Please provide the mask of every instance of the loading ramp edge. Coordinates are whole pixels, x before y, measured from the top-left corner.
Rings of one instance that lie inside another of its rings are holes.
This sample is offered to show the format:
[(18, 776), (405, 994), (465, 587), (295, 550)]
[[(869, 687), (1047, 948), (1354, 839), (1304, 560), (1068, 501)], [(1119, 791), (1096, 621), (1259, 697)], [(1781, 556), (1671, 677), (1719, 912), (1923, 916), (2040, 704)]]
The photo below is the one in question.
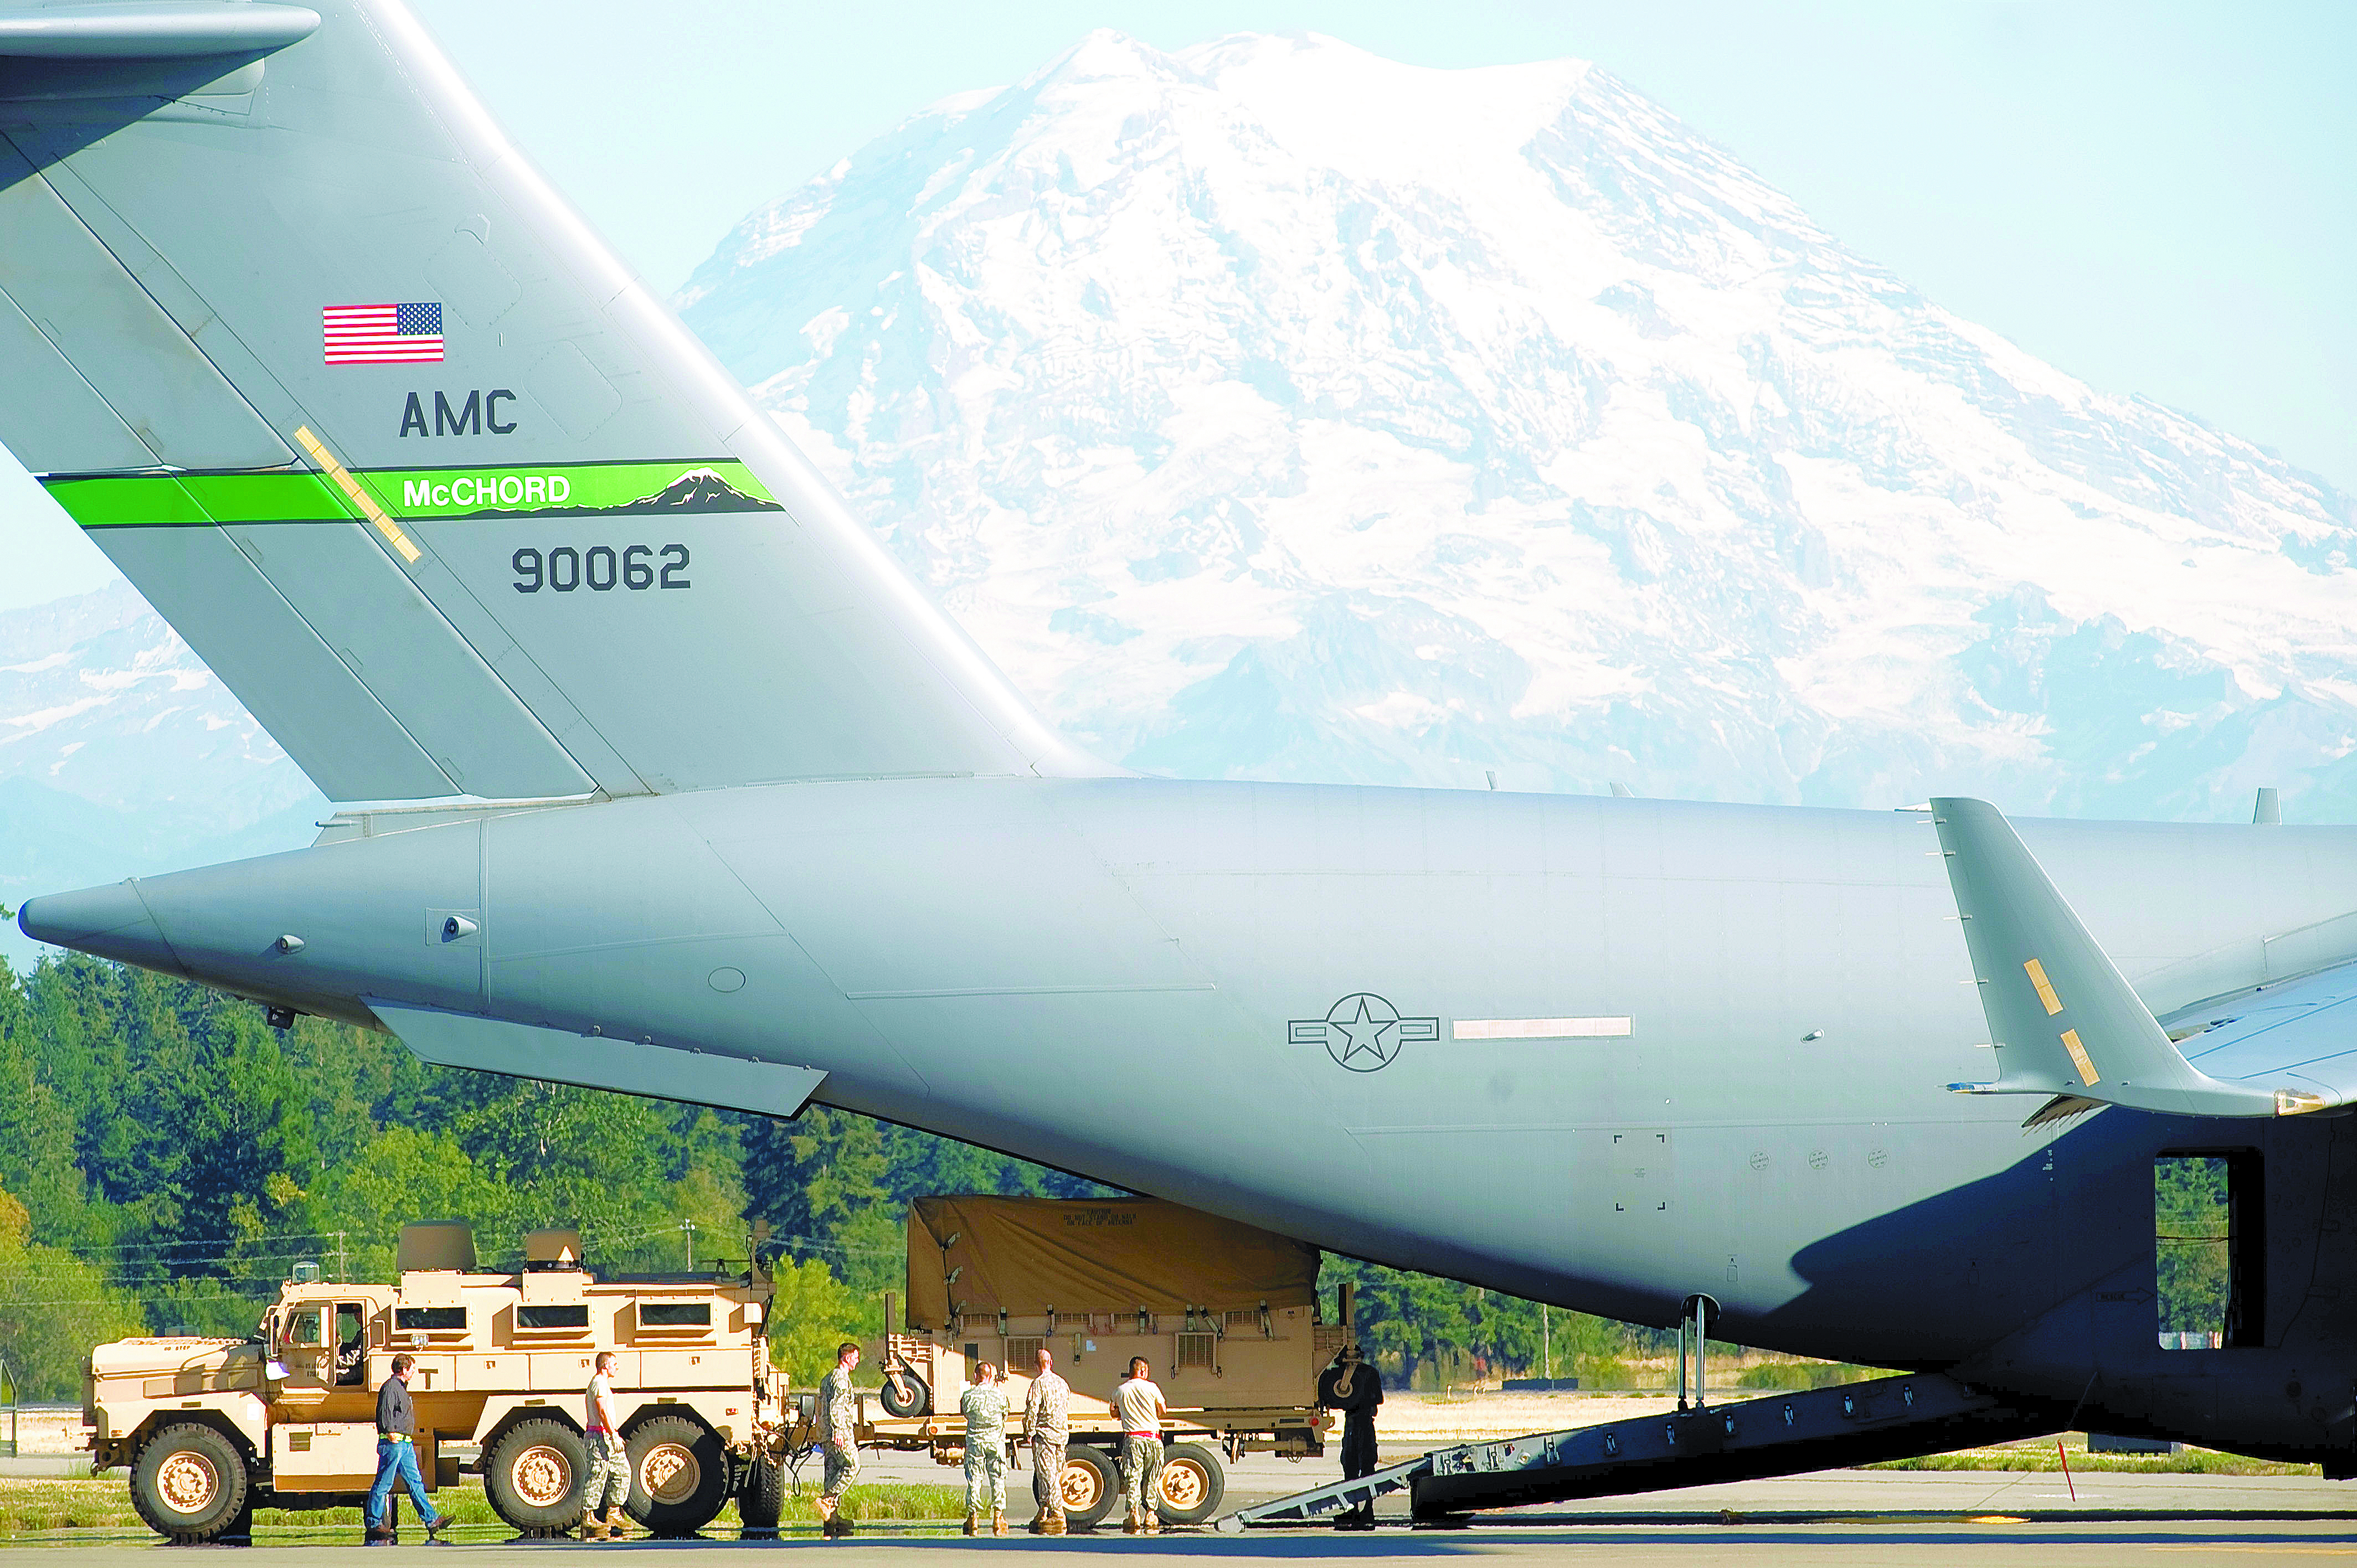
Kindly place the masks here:
[(1339, 1481), (1235, 1511), (1218, 1520), (1221, 1530), (1298, 1523), (1406, 1487), (1418, 1521), (1443, 1520), (1481, 1509), (1764, 1477), (1897, 1458), (2044, 1434), (2064, 1424), (2062, 1412), (2001, 1401), (1938, 1373), (1902, 1376), (1434, 1450), (1354, 1480)]

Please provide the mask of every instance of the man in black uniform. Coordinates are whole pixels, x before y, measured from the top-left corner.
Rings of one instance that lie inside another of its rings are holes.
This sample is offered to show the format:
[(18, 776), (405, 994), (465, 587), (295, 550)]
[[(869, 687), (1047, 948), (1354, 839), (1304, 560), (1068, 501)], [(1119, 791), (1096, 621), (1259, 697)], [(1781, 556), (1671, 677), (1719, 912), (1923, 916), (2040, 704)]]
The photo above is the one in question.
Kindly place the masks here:
[(385, 1522), (390, 1494), (396, 1480), (404, 1485), (426, 1530), (429, 1544), (437, 1544), (449, 1516), (436, 1513), (424, 1487), (414, 1451), (415, 1417), (406, 1384), (415, 1359), (405, 1353), (393, 1358), (390, 1374), (380, 1390), (377, 1405), (378, 1469), (364, 1511), (368, 1545), (392, 1543), (394, 1534)]
[[(1364, 1362), (1362, 1351), (1354, 1344), (1342, 1348), (1318, 1380), (1318, 1402), (1322, 1407), (1343, 1413), (1343, 1434), (1340, 1458), (1346, 1481), (1370, 1476), (1377, 1467), (1375, 1412), (1383, 1401), (1379, 1374)], [(1335, 1529), (1372, 1530), (1376, 1525), (1371, 1499), (1337, 1516)]]

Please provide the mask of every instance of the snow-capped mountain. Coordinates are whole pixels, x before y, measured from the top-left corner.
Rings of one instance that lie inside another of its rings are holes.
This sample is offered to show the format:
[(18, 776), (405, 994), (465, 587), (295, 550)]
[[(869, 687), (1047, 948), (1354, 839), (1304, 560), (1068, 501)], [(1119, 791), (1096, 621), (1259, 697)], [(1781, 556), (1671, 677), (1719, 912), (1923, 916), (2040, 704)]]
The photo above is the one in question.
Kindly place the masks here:
[(1758, 177), (1603, 71), (1577, 61), (1456, 71), (1402, 67), (1322, 37), (1238, 37), (1174, 55), (1099, 33), (1020, 85), (944, 102), (742, 222), (678, 296), (685, 317), (995, 658), (1073, 736), (1141, 768), (1234, 776), (1587, 789), (1624, 778), (1643, 793), (1889, 806), (1940, 789), (1987, 792), (2012, 810), (2228, 817), (2273, 782), (2301, 816), (2357, 815), (2350, 499), (2260, 449), (2147, 401), (2098, 394), (1849, 252)]
[[(288, 848), (310, 842), (325, 804), (317, 790), (193, 653), (126, 584), (0, 616), (0, 904), (12, 905), (34, 894)], [(10, 924), (0, 931), (0, 951), (20, 967), (35, 950)]]

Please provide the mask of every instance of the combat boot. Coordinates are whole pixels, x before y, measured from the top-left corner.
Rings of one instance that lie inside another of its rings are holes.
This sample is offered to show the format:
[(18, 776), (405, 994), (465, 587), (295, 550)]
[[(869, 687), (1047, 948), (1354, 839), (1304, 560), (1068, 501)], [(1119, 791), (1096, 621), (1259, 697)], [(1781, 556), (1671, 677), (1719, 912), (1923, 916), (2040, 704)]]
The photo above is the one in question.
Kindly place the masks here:
[(579, 1539), (584, 1541), (598, 1541), (607, 1539), (606, 1526), (600, 1517), (585, 1508), (579, 1525)]
[(1003, 1509), (993, 1509), (991, 1519), (991, 1534), (1002, 1537), (1007, 1534), (1007, 1521)]
[(1041, 1533), (1050, 1536), (1064, 1536), (1067, 1532), (1067, 1522), (1065, 1515), (1060, 1509), (1050, 1509), (1046, 1515)]
[(976, 1512), (969, 1511), (964, 1518), (962, 1533), (970, 1537), (979, 1534), (979, 1518)]
[(1142, 1527), (1139, 1512), (1135, 1507), (1126, 1509), (1124, 1529), (1124, 1534), (1134, 1535), (1140, 1533)]
[(606, 1540), (616, 1541), (630, 1539), (630, 1522), (621, 1505), (617, 1504), (609, 1509), (606, 1521)]
[(1143, 1532), (1146, 1534), (1159, 1534), (1161, 1530), (1161, 1519), (1157, 1509), (1152, 1506), (1148, 1506), (1141, 1510)]

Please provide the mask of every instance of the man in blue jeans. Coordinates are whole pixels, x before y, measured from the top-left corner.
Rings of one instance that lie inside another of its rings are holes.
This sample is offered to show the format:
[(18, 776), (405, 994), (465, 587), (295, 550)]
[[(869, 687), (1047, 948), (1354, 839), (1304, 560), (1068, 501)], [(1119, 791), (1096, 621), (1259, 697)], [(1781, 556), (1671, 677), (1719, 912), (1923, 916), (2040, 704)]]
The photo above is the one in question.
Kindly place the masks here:
[(377, 1473), (364, 1509), (367, 1545), (388, 1544), (395, 1538), (385, 1523), (389, 1496), (397, 1479), (404, 1484), (427, 1531), (429, 1544), (438, 1544), (448, 1517), (436, 1512), (425, 1492), (414, 1451), (415, 1417), (406, 1384), (416, 1361), (405, 1353), (393, 1358), (390, 1375), (379, 1391), (376, 1418), (378, 1438)]

